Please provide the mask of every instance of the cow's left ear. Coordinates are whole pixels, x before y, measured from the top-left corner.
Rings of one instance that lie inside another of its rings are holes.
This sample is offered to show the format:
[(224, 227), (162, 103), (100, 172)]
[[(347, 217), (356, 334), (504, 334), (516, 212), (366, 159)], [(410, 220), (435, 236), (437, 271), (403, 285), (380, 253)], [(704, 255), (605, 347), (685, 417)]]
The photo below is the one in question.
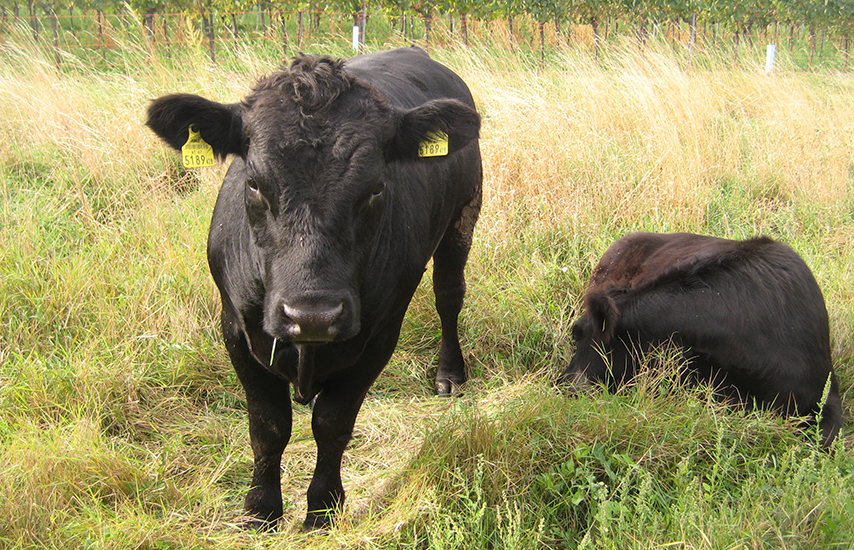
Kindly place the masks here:
[(428, 134), (440, 132), (448, 135), (448, 154), (452, 154), (478, 138), (481, 120), (479, 114), (472, 108), (457, 100), (451, 99), (441, 99), (430, 101), (420, 106), (398, 114), (395, 132), (388, 143), (386, 150), (387, 160), (419, 158), (419, 145), (428, 138)]

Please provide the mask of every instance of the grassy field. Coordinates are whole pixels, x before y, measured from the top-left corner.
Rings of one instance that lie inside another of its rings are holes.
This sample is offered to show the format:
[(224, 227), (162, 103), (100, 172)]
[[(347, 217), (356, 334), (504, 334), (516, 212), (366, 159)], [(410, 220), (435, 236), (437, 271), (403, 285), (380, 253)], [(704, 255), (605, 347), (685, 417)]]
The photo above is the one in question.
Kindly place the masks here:
[[(427, 276), (410, 307), (397, 352), (365, 402), (343, 468), (348, 500), (338, 525), (326, 533), (299, 532), (314, 455), (308, 408), (296, 408), (294, 435), (283, 460), (285, 520), (278, 533), (246, 533), (237, 528), (252, 462), (241, 390), (217, 333), (218, 299), (204, 259), (207, 225), (225, 166), (189, 172), (142, 124), (147, 102), (164, 92), (184, 91), (232, 102), (277, 61), (274, 54), (238, 48), (211, 67), (202, 48), (155, 60), (129, 42), (123, 68), (101, 74), (68, 57), (57, 72), (52, 52), (6, 42), (0, 49), (0, 538), (3, 548), (591, 548), (790, 549), (850, 548), (854, 542), (854, 437), (848, 421), (834, 450), (824, 454), (778, 417), (723, 409), (703, 390), (678, 387), (667, 371), (645, 372), (631, 388), (566, 396), (551, 384), (572, 353), (569, 331), (592, 267), (612, 241), (631, 230), (690, 231), (737, 239), (765, 233), (797, 249), (816, 273), (830, 312), (834, 364), (841, 382), (846, 421), (854, 415), (850, 392), (854, 376), (854, 85), (851, 74), (796, 71), (783, 55), (771, 76), (760, 71), (761, 61), (699, 52), (689, 66), (683, 54), (666, 47), (612, 44), (598, 59), (578, 49), (553, 54), (546, 69), (523, 57), (476, 48), (432, 51), (467, 80), (483, 115), (484, 205), (468, 270), (469, 290), (461, 328), (471, 379), (462, 398), (442, 399), (430, 395), (439, 328)], [(309, 51), (347, 52), (314, 44)]]

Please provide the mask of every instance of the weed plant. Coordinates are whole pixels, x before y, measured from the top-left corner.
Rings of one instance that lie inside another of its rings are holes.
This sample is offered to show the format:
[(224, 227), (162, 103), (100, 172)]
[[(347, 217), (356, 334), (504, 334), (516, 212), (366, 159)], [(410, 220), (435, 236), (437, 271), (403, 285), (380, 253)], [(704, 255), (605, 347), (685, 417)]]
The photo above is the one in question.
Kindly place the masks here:
[[(314, 455), (309, 410), (297, 407), (293, 437), (282, 461), (286, 516), (278, 533), (246, 533), (237, 528), (252, 465), (243, 396), (218, 335), (218, 300), (204, 257), (207, 225), (225, 166), (189, 172), (142, 124), (148, 100), (169, 91), (195, 92), (220, 101), (236, 101), (259, 75), (278, 64), (277, 53), (236, 47), (212, 67), (203, 48), (172, 53), (173, 62), (160, 62), (128, 38), (123, 67), (100, 73), (68, 55), (60, 71), (39, 44), (6, 42), (0, 48), (0, 402), (0, 548), (700, 548), (849, 548), (854, 538), (854, 442), (847, 422), (833, 450), (821, 453), (812, 437), (795, 434), (793, 423), (759, 412), (729, 410), (712, 400), (707, 389), (683, 387), (672, 376), (679, 358), (668, 354), (628, 388), (568, 395), (551, 384), (572, 353), (569, 332), (592, 268), (612, 241), (629, 231), (689, 231), (739, 239), (762, 233), (789, 243), (815, 271), (830, 312), (834, 364), (839, 376), (846, 420), (854, 414), (848, 394), (854, 375), (854, 246), (854, 82), (849, 74), (798, 72), (781, 57), (773, 74), (713, 52), (697, 52), (691, 61), (668, 46), (612, 44), (597, 58), (581, 50), (562, 50), (544, 69), (538, 61), (479, 45), (430, 51), (467, 80), (483, 115), (484, 206), (468, 268), (469, 292), (461, 323), (471, 380), (460, 398), (436, 399), (430, 390), (439, 333), (428, 276), (408, 311), (397, 352), (365, 401), (342, 471), (349, 499), (337, 525), (324, 533), (299, 532)], [(328, 44), (321, 51), (347, 55)]]

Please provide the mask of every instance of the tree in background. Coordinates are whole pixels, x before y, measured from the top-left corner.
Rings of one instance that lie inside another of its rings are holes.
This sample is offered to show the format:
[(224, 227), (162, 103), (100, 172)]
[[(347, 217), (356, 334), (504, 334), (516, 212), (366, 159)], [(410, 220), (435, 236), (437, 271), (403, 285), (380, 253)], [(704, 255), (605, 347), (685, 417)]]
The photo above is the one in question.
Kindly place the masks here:
[[(650, 32), (665, 31), (667, 37), (675, 37), (683, 21), (689, 24), (688, 50), (692, 53), (699, 23), (711, 29), (715, 40), (719, 32), (732, 36), (733, 59), (738, 59), (740, 45), (751, 41), (755, 34), (773, 31), (776, 43), (779, 27), (788, 28), (789, 48), (796, 48), (796, 38), (807, 40), (810, 66), (817, 55), (822, 55), (825, 38), (840, 39), (839, 50), (847, 69), (854, 22), (854, 0), (471, 0), (378, 0), (369, 8), (388, 17), (393, 31), (399, 29), (406, 39), (416, 19), (423, 21), (425, 35), (416, 38), (426, 42), (427, 48), (434, 40), (433, 24), (439, 14), (447, 15), (452, 34), (467, 46), (471, 41), (471, 20), (490, 22), (505, 19), (511, 45), (526, 47), (521, 38), (519, 22), (535, 22), (541, 61), (545, 59), (546, 25), (552, 21), (559, 41), (565, 37), (562, 27), (577, 23), (591, 28), (596, 55), (609, 36), (607, 32), (625, 24), (632, 28), (642, 44)], [(11, 17), (22, 24), (26, 20), (36, 41), (50, 27), (53, 32), (53, 43), (58, 55), (64, 32), (69, 30), (80, 40), (80, 30), (88, 25), (99, 46), (106, 45), (106, 16), (131, 14), (150, 49), (169, 40), (169, 33), (186, 24), (189, 32), (202, 34), (208, 45), (211, 58), (215, 58), (214, 46), (225, 28), (236, 39), (254, 19), (255, 28), (268, 37), (281, 37), (283, 53), (288, 54), (288, 32), (297, 36), (296, 47), (302, 49), (305, 29), (304, 15), (309, 14), (308, 28), (318, 30), (323, 9), (342, 14), (360, 27), (363, 41), (368, 14), (365, 0), (337, 0), (323, 5), (317, 0), (194, 0), (190, 2), (173, 0), (47, 0), (15, 0), (0, 0), (0, 32), (12, 32)], [(95, 10), (94, 16), (83, 25), (78, 15)], [(60, 11), (78, 18), (59, 18)], [(490, 33), (498, 27), (489, 25)]]
[(569, 3), (569, 13), (574, 15), (577, 22), (591, 25), (593, 33), (594, 47), (595, 55), (598, 57), (602, 40), (600, 29), (600, 25), (610, 17), (612, 13), (617, 13), (615, 4), (610, 0), (574, 0)]
[(482, 14), (482, 8), (486, 6), (477, 0), (443, 0), (440, 5), (441, 10), (449, 14), (455, 14), (459, 16), (461, 28), (462, 39), (465, 46), (469, 46), (468, 25), (470, 15), (478, 16)]
[(540, 50), (541, 63), (545, 64), (545, 27), (546, 23), (553, 21), (559, 34), (560, 24), (566, 17), (568, 4), (565, 0), (524, 0), (525, 11), (537, 21)]
[(854, 2), (847, 0), (828, 0), (826, 5), (827, 9), (826, 18), (829, 25), (842, 39), (843, 47), (843, 68), (847, 71), (849, 65), (851, 37), (854, 32)]

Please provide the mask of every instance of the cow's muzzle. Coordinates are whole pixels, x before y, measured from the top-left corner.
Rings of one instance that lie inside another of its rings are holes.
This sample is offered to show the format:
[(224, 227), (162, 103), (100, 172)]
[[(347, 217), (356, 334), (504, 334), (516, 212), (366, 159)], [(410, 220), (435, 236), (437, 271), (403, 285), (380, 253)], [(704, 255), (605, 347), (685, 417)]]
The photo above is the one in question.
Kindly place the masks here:
[(312, 299), (288, 301), (281, 304), (281, 332), (289, 338), (293, 343), (305, 343), (320, 344), (350, 338), (358, 331), (358, 319), (355, 315), (352, 303), (346, 299)]

